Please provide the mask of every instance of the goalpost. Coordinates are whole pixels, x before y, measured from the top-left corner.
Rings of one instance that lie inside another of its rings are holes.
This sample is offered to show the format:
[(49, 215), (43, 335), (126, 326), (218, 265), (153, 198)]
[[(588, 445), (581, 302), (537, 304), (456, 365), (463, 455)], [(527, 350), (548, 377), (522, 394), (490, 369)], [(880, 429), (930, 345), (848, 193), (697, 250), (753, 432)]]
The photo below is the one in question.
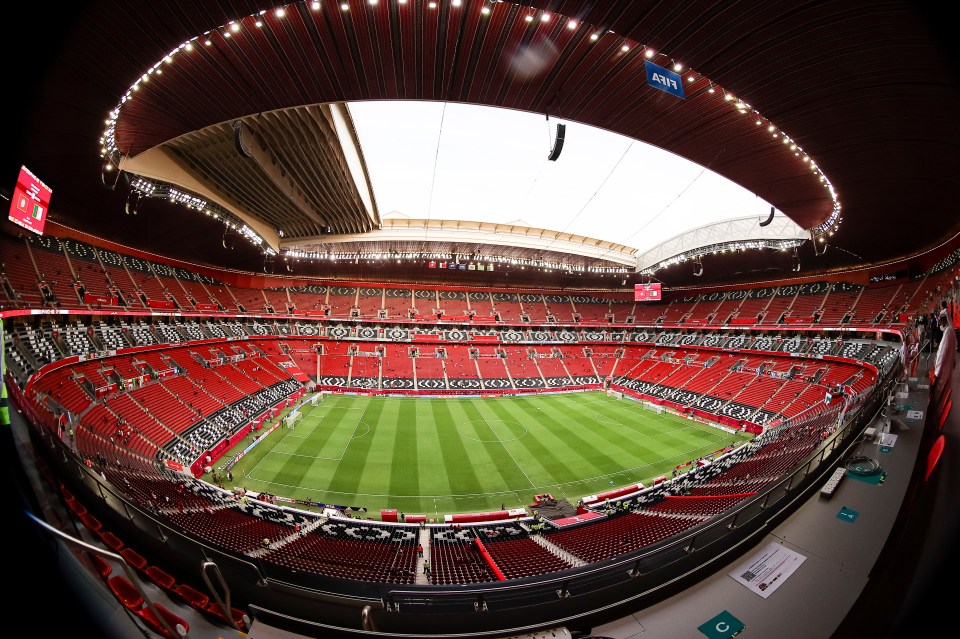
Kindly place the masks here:
[(300, 410), (294, 410), (285, 417), (284, 418), (284, 424), (287, 428), (294, 429), (297, 424), (302, 421), (303, 416)]
[(648, 410), (654, 413), (659, 415), (664, 413), (665, 411), (664, 407), (660, 405), (655, 404), (648, 402), (642, 402), (642, 405)]
[(324, 397), (325, 393), (323, 391), (315, 393), (310, 399), (311, 406), (316, 406), (324, 401)]
[(619, 400), (623, 400), (623, 393), (619, 391), (608, 389), (606, 392), (607, 396)]

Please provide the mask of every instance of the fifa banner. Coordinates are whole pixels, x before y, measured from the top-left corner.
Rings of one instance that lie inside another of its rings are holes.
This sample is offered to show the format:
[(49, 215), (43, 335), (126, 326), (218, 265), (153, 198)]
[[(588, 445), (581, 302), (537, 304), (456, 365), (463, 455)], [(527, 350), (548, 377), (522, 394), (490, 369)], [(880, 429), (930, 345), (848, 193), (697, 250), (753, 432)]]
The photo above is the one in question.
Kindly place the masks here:
[(11, 199), (8, 220), (32, 232), (42, 235), (47, 217), (52, 190), (28, 169), (22, 165)]
[(647, 80), (647, 84), (655, 88), (680, 98), (685, 99), (682, 78), (679, 74), (646, 60), (645, 65)]
[(661, 283), (651, 283), (647, 284), (635, 284), (635, 301), (662, 301), (662, 287)]

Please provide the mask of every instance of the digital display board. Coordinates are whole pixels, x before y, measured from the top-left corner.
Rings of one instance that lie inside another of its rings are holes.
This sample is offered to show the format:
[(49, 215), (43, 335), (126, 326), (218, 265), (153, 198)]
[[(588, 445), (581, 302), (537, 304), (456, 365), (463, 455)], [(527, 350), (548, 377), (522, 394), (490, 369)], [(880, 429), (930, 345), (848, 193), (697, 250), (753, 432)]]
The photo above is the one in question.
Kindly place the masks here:
[(661, 283), (649, 283), (645, 284), (635, 284), (635, 301), (660, 301), (662, 298), (662, 287)]
[(9, 215), (10, 221), (30, 231), (42, 235), (52, 194), (52, 190), (24, 166), (22, 166), (13, 193)]

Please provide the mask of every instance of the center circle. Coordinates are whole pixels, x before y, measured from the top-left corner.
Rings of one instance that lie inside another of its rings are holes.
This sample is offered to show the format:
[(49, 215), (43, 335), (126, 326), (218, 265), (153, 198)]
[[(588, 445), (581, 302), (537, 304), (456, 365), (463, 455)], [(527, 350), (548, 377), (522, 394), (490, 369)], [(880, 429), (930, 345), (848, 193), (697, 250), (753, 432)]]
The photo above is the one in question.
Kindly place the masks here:
[[(371, 430), (371, 426), (367, 423), (363, 421), (360, 421), (357, 426), (355, 433), (351, 436), (351, 440), (359, 439), (368, 434)], [(362, 425), (366, 429), (362, 432), (359, 432)]]
[(474, 441), (500, 443), (517, 440), (528, 434), (527, 428), (518, 422), (506, 420), (470, 420), (456, 425), (457, 432), (462, 438)]

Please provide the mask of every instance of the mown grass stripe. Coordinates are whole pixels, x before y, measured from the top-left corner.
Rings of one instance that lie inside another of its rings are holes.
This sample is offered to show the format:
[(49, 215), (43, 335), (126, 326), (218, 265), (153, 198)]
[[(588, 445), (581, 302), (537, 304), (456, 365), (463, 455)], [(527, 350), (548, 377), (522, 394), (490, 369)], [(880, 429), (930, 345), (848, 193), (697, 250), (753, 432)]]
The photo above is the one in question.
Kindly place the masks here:
[(419, 430), (418, 408), (419, 404), (414, 400), (399, 402), (396, 421), (395, 435), (392, 450), (392, 462), (390, 471), (389, 492), (395, 495), (407, 495), (418, 497), (421, 493), (420, 489)]
[(374, 517), (382, 507), (437, 517), (445, 513), (487, 510), (529, 504), (534, 494), (546, 491), (572, 500), (618, 486), (669, 473), (673, 467), (747, 437), (730, 434), (679, 417), (653, 414), (634, 402), (613, 400), (600, 393), (492, 398), (425, 399), (376, 397), (331, 397), (308, 414), (295, 432), (281, 427), (243, 458), (234, 470), (237, 485), (299, 499), (367, 507)]
[[(335, 473), (328, 489), (347, 493), (358, 492), (365, 473), (370, 472), (367, 466), (367, 458), (370, 453), (375, 438), (372, 433), (367, 436), (352, 441), (341, 461), (337, 464)], [(365, 422), (375, 431), (383, 409), (383, 403), (364, 398), (365, 409), (357, 419), (358, 423)]]
[(439, 450), (424, 451), (434, 459), (440, 458), (451, 494), (468, 494), (478, 492), (477, 489), (482, 483), (477, 473), (472, 460), (465, 447), (465, 443), (456, 428), (457, 421), (451, 413), (451, 407), (458, 402), (447, 400), (431, 400), (429, 407), (433, 415), (432, 425), (439, 444)]

